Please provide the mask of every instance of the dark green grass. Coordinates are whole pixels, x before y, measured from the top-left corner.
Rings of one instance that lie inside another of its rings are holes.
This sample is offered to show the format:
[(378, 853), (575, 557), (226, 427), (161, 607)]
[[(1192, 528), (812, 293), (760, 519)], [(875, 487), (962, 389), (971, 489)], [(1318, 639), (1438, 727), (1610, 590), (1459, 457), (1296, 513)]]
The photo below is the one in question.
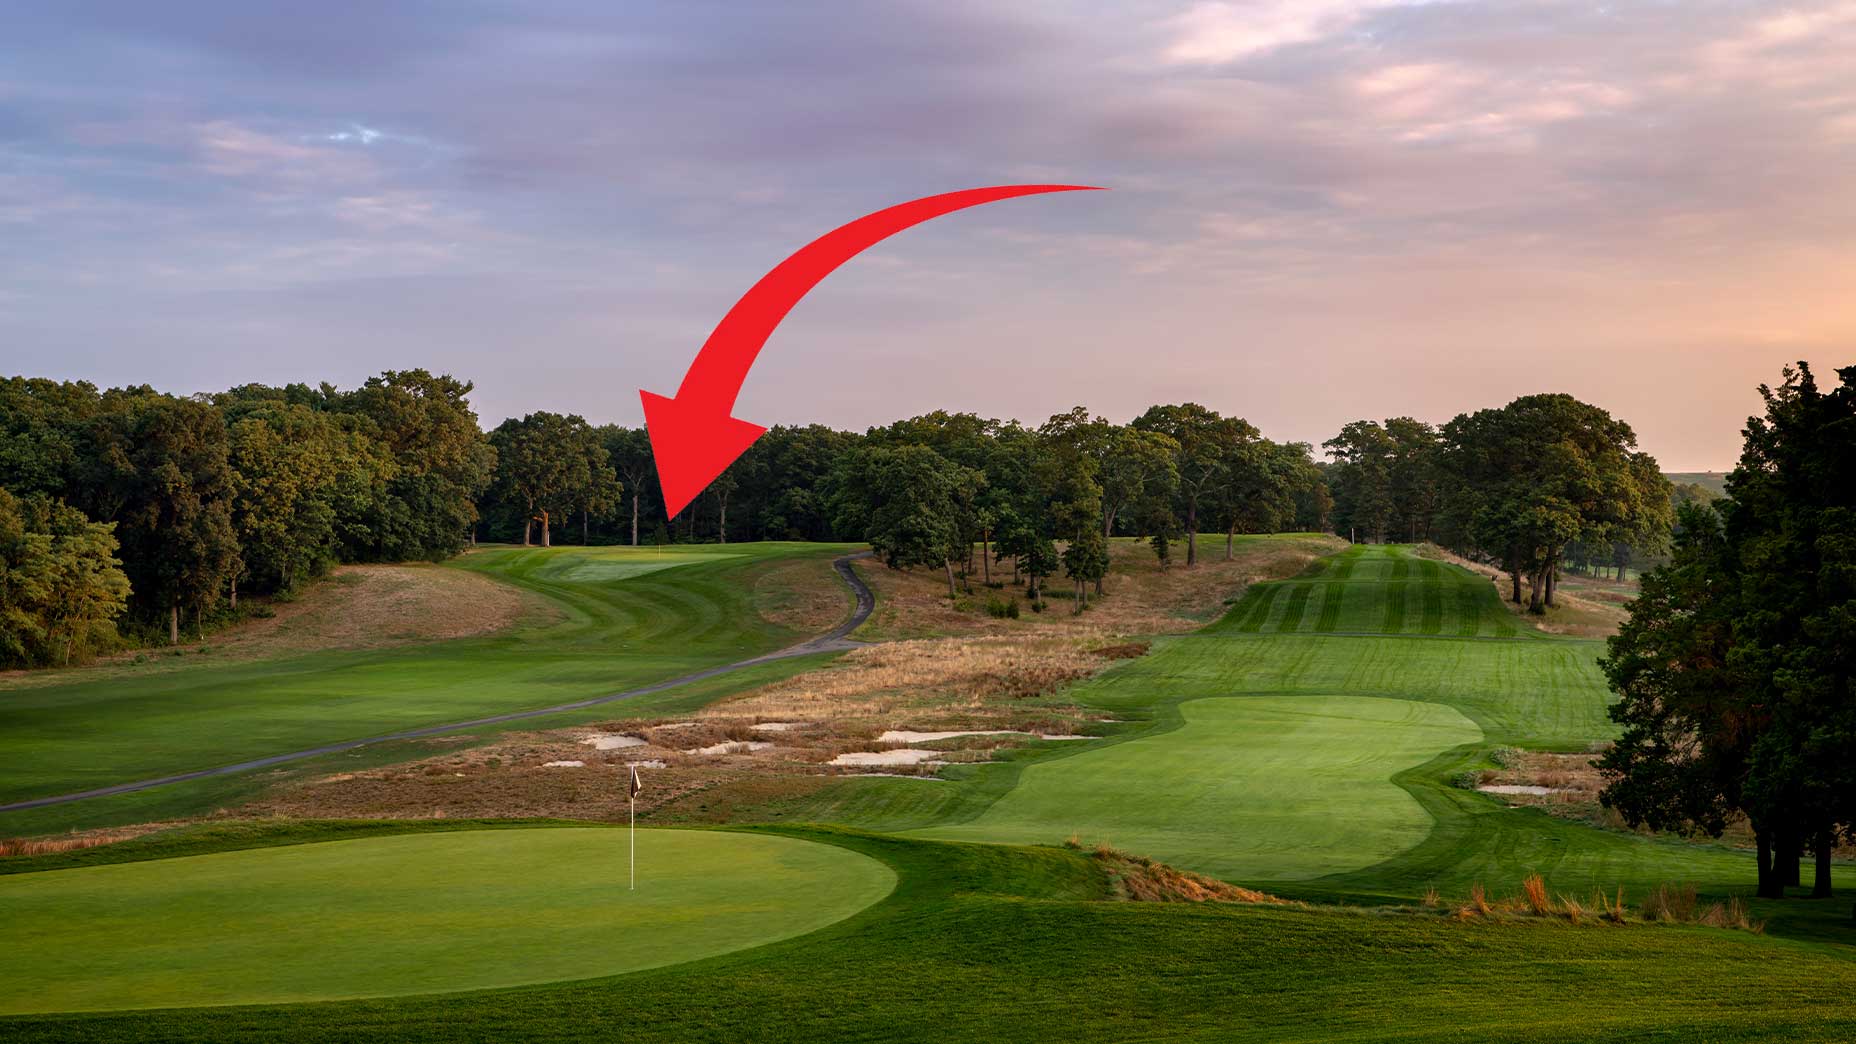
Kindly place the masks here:
[(790, 832), (864, 853), (892, 865), (900, 881), (888, 899), (820, 932), (764, 947), (615, 978), (472, 993), (292, 1006), (199, 1009), (0, 1020), (0, 1037), (12, 1041), (456, 1041), (460, 1040), (687, 1041), (1363, 1041), (1838, 1041), (1856, 1034), (1856, 964), (1820, 947), (1721, 931), (1679, 927), (1460, 923), (1432, 914), (1112, 902), (1099, 864), (1063, 849), (941, 844), (814, 829)]
[[(560, 622), (488, 636), (399, 649), (318, 653), (277, 660), (219, 665), (204, 662), (171, 671), (0, 691), (0, 802), (61, 793), (192, 770), (344, 740), (600, 695), (770, 651), (806, 637), (763, 621), (752, 606), (752, 579), (770, 560), (800, 555), (824, 561), (843, 547), (766, 543), (679, 551), (674, 557), (651, 549), (611, 548), (497, 549), (466, 556), (454, 564), (547, 597), (565, 616)], [(0, 832), (20, 832), (3, 815)]]

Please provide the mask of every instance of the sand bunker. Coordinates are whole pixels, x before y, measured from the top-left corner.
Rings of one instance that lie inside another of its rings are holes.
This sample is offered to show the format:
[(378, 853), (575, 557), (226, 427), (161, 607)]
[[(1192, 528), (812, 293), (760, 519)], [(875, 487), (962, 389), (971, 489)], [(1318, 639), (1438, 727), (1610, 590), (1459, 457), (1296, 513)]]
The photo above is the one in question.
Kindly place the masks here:
[(925, 750), (904, 749), (878, 752), (854, 752), (840, 754), (827, 764), (835, 766), (857, 766), (861, 767), (900, 766), (927, 764), (939, 765), (945, 763), (935, 760), (944, 756), (944, 752)]
[(647, 769), (663, 769), (668, 766), (664, 761), (658, 760), (641, 760), (643, 761), (628, 762), (626, 766), (631, 767)]
[(584, 767), (586, 762), (578, 760), (558, 760), (545, 763), (543, 767), (576, 768)]
[(1485, 785), (1477, 787), (1478, 791), (1491, 794), (1508, 795), (1546, 796), (1554, 793), (1563, 792), (1560, 788), (1553, 788), (1535, 785), (1503, 785)]
[(802, 729), (807, 727), (812, 723), (806, 722), (762, 722), (749, 727), (755, 731), (774, 732), (784, 732)]
[(952, 782), (938, 776), (928, 775), (914, 775), (898, 773), (876, 772), (865, 772), (863, 773), (848, 773), (839, 775), (833, 778), (886, 778), (907, 779), (934, 782)]
[(1087, 735), (1033, 733), (1015, 730), (930, 731), (889, 730), (878, 736), (877, 743), (923, 743), (970, 736), (1031, 736), (1043, 740), (1080, 740), (1096, 738)]
[(706, 747), (683, 751), (687, 754), (700, 755), (725, 755), (744, 752), (751, 752), (771, 748), (775, 744), (763, 741), (726, 741)]
[(619, 734), (597, 734), (581, 740), (584, 744), (592, 746), (598, 750), (608, 750), (628, 748), (646, 745), (646, 740), (634, 736)]

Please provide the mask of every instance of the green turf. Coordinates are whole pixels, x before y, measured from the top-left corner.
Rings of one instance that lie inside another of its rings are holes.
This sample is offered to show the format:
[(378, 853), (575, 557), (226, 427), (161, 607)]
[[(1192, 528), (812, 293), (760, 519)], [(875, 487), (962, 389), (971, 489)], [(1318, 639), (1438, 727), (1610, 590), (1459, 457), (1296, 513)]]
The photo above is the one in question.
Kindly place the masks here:
[[(215, 664), (203, 656), (186, 668), (0, 691), (0, 802), (67, 792), (219, 765), (344, 740), (604, 694), (759, 654), (811, 637), (765, 622), (752, 608), (752, 582), (773, 559), (813, 557), (822, 571), (843, 546), (761, 543), (716, 549), (578, 548), (484, 550), (451, 564), (524, 588), (559, 607), (563, 620), (489, 636), (398, 649), (317, 653), (263, 662)], [(21, 831), (0, 813), (0, 834)]]
[[(1548, 636), (1520, 626), (1481, 576), (1397, 548), (1353, 547), (1289, 581), (1257, 586), (1220, 621), (1197, 633), (1156, 640), (1153, 652), (1067, 690), (1060, 698), (1134, 722), (1114, 740), (1010, 756), (1001, 764), (944, 769), (952, 784), (850, 780), (773, 812), (783, 818), (808, 817), (931, 836), (1006, 842), (1053, 841), (1075, 834), (1239, 881), (1335, 901), (1411, 901), (1432, 888), (1460, 897), (1476, 884), (1511, 893), (1528, 874), (1542, 873), (1554, 888), (1589, 897), (1595, 887), (1637, 899), (1660, 883), (1693, 883), (1710, 898), (1751, 894), (1754, 870), (1750, 853), (1592, 828), (1449, 785), (1453, 775), (1484, 767), (1494, 745), (1580, 752), (1616, 733), (1606, 714), (1610, 696), (1595, 663), (1603, 644)], [(1813, 935), (1842, 928), (1798, 904), (1760, 907), (1784, 934)], [(1308, 631), (1324, 615), (1335, 633)], [(1839, 866), (1840, 886), (1856, 876)]]
[(1856, 963), (1832, 947), (1683, 926), (1460, 923), (1434, 914), (1104, 902), (1107, 882), (1082, 854), (1062, 850), (937, 843), (815, 830), (792, 832), (861, 851), (894, 866), (899, 881), (887, 899), (817, 932), (770, 945), (613, 978), (468, 993), (332, 1003), (0, 1019), (0, 1038), (16, 1042), (133, 1041), (415, 1042), (505, 1040), (676, 1042), (709, 1041), (1191, 1041), (1195, 1042), (1476, 1041), (1831, 1042), (1856, 1037)]
[(1011, 791), (969, 823), (926, 831), (930, 837), (1054, 844), (1073, 834), (1090, 844), (1101, 842), (1233, 880), (1266, 881), (1314, 877), (1372, 866), (1419, 845), (1431, 833), (1432, 819), (1412, 795), (1391, 781), (1396, 772), (1455, 747), (1480, 741), (1480, 729), (1444, 705), (1375, 698), (1332, 696), (1194, 700), (1181, 704), (1182, 727), (1027, 767)]
[(802, 934), (852, 914), (890, 892), (896, 878), (886, 865), (840, 848), (766, 835), (674, 830), (639, 831), (640, 881), (636, 891), (627, 888), (627, 833), (619, 828), (454, 832), (339, 841), (0, 877), (0, 909), (6, 910), (5, 946), (0, 948), (0, 1013), (292, 1001), (415, 993), (595, 977), (686, 961)]

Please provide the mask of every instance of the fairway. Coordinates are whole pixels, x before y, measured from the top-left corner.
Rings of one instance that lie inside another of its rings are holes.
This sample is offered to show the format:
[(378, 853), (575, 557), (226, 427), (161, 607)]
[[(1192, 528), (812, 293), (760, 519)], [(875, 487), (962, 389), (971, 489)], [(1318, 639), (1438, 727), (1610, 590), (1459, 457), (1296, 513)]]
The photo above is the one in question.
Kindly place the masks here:
[[(1462, 895), (1474, 884), (1509, 890), (1536, 872), (1558, 889), (1643, 892), (1663, 882), (1688, 882), (1715, 896), (1751, 890), (1751, 853), (1594, 828), (1449, 785), (1451, 775), (1480, 766), (1495, 745), (1577, 752), (1616, 734), (1606, 714), (1610, 697), (1596, 663), (1602, 644), (1523, 631), (1499, 636), (1516, 622), (1485, 579), (1457, 567), (1418, 558), (1405, 548), (1356, 546), (1316, 564), (1296, 580), (1256, 585), (1223, 619), (1196, 633), (1157, 640), (1152, 652), (1067, 690), (1067, 700), (1148, 725), (1130, 738), (1019, 765), (981, 766), (967, 777), (965, 794), (857, 780), (807, 813), (943, 839), (1053, 844), (1074, 835), (1243, 883), (1263, 883), (1316, 896), (1420, 896), (1433, 887)], [(1303, 626), (1337, 605), (1326, 634)]]
[(1500, 604), (1500, 596), (1492, 583), (1456, 566), (1416, 556), (1405, 547), (1356, 545), (1321, 562), (1297, 579), (1252, 585), (1243, 600), (1212, 629), (1265, 634), (1368, 634), (1508, 638), (1533, 638), (1542, 636), (1517, 624), (1515, 617)]
[(1454, 747), (1481, 739), (1480, 729), (1449, 707), (1400, 700), (1330, 696), (1192, 700), (1181, 705), (1184, 721), (1180, 728), (1027, 768), (1015, 789), (971, 823), (922, 832), (925, 837), (1051, 844), (1073, 833), (1087, 844), (1100, 842), (1233, 880), (1299, 879), (1370, 866), (1423, 842), (1433, 820), (1411, 795), (1391, 781), (1394, 774)]
[(325, 744), (607, 694), (769, 652), (812, 637), (769, 622), (756, 613), (750, 592), (761, 567), (795, 557), (811, 558), (824, 576), (846, 545), (731, 544), (727, 551), (660, 551), (654, 548), (511, 548), (482, 550), (445, 567), (473, 570), (547, 599), (560, 611), (560, 621), (481, 637), (387, 650), (322, 652), (259, 662), (217, 664), (201, 655), (178, 669), (0, 691), (0, 803), (192, 771)]
[(806, 933), (850, 915), (889, 893), (896, 876), (880, 862), (844, 849), (769, 835), (666, 830), (639, 832), (639, 888), (628, 891), (625, 830), (556, 828), (419, 834), (281, 847), (0, 877), (0, 1013), (293, 1001), (445, 991), (601, 976), (687, 961)]

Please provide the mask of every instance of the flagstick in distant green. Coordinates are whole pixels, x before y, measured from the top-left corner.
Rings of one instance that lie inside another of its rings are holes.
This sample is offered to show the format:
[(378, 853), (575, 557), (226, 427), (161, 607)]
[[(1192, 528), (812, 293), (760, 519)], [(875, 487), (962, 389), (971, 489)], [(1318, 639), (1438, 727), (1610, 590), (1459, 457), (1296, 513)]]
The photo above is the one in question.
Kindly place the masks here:
[(630, 857), (631, 867), (630, 888), (635, 891), (636, 881), (635, 803), (636, 797), (642, 789), (636, 763), (630, 765), (631, 773), (628, 794), (628, 803), (630, 807)]

